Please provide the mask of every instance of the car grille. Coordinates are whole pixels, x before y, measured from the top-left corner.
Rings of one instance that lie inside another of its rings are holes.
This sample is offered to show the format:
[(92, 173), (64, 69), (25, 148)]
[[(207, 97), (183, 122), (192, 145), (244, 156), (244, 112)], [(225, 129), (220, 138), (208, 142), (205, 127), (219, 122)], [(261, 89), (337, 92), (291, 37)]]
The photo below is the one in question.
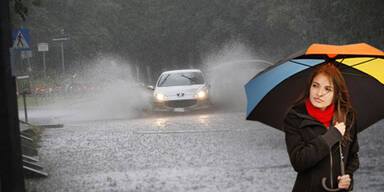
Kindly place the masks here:
[(197, 102), (197, 100), (178, 100), (174, 101), (166, 101), (165, 104), (166, 106), (176, 108), (182, 108), (192, 106), (196, 104)]

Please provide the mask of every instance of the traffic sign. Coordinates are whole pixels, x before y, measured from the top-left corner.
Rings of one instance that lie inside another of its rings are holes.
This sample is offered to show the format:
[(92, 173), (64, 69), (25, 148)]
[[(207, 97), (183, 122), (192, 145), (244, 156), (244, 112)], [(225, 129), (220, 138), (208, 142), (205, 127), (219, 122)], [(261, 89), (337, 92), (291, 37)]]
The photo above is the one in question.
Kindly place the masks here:
[(39, 43), (38, 46), (38, 51), (41, 52), (47, 52), (49, 50), (48, 43)]
[(29, 30), (27, 29), (22, 29), (18, 30), (14, 30), (12, 31), (13, 39), (13, 43), (12, 48), (16, 51), (21, 51), (30, 50), (30, 43)]
[(65, 41), (70, 40), (70, 36), (59, 36), (61, 37), (57, 37), (51, 40), (55, 41)]

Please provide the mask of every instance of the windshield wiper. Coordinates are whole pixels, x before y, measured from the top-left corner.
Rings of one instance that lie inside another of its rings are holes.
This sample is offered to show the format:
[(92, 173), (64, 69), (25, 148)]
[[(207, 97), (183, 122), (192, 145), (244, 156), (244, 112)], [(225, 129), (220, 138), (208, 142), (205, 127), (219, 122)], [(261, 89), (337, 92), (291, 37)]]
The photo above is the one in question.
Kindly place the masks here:
[(164, 76), (164, 79), (160, 82), (159, 83), (159, 87), (161, 87), (161, 86), (166, 80), (170, 75), (169, 73), (165, 78)]
[(182, 75), (180, 76), (188, 79), (193, 82), (198, 83), (198, 81), (194, 78), (189, 77), (185, 75)]

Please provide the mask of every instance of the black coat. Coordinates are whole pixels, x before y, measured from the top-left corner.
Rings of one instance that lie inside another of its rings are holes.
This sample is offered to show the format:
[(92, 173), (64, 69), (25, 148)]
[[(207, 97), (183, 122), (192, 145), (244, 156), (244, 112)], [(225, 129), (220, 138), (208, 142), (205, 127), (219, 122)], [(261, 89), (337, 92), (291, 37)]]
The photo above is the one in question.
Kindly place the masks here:
[[(292, 191), (308, 192), (311, 191), (325, 191), (320, 183), (323, 177), (327, 177), (327, 186), (331, 188), (331, 179), (333, 182), (333, 189), (338, 187), (337, 177), (341, 175), (339, 143), (342, 139), (342, 135), (335, 127), (331, 126), (329, 129), (323, 124), (309, 115), (304, 104), (300, 104), (291, 108), (284, 120), (284, 129), (287, 148), (289, 155), (290, 161), (294, 169), (298, 174)], [(345, 174), (350, 174), (352, 181), (351, 188), (353, 184), (353, 173), (359, 166), (358, 154), (359, 148), (357, 137), (356, 124), (355, 122), (351, 130), (351, 137), (352, 141), (343, 146), (342, 150), (344, 158)], [(350, 125), (350, 120), (347, 120), (346, 127)], [(331, 178), (331, 174), (334, 176)]]

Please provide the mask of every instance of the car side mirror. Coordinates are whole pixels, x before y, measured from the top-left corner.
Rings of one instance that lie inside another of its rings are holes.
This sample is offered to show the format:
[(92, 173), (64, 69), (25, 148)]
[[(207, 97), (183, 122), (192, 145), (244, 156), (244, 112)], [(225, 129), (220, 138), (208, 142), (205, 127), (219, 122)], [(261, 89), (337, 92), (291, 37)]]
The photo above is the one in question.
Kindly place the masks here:
[(154, 86), (150, 85), (148, 85), (147, 88), (151, 90), (154, 90)]

